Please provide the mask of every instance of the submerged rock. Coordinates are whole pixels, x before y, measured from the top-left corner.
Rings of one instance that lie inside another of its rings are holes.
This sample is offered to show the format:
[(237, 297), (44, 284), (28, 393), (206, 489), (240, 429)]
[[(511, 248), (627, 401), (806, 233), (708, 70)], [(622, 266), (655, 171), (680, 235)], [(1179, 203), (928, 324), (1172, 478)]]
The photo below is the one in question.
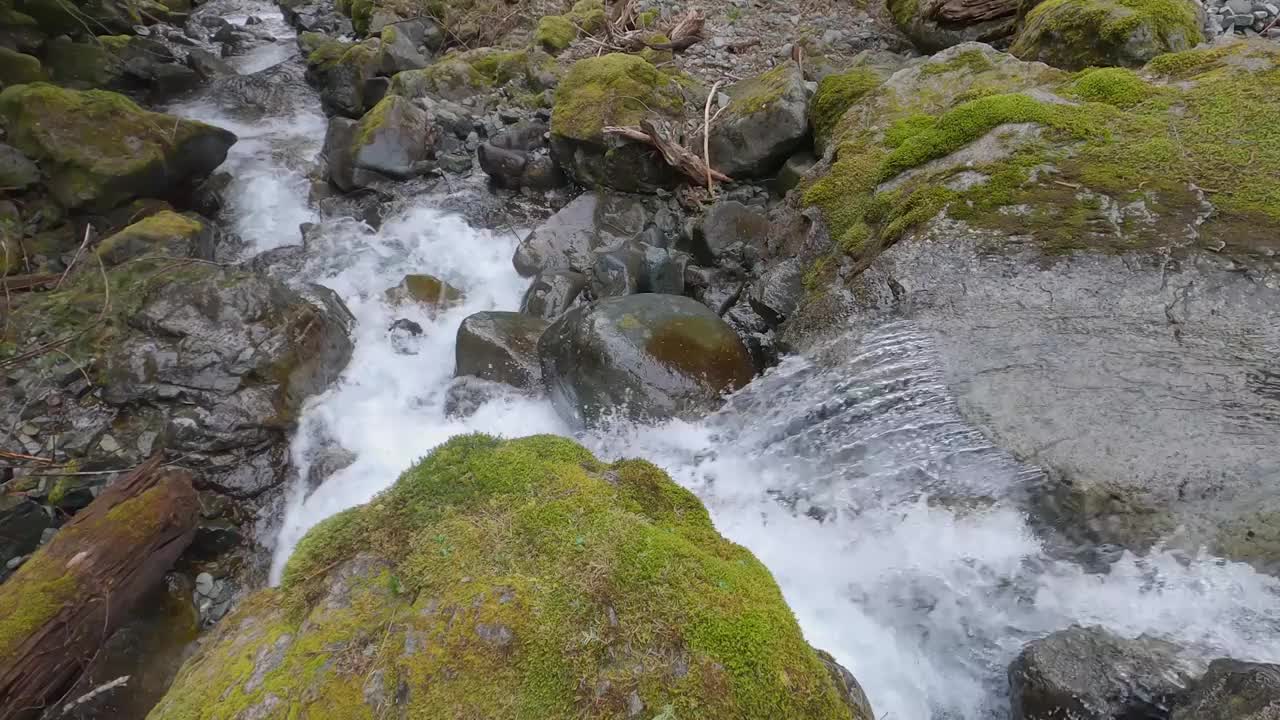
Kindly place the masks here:
[(10, 87), (0, 94), (0, 114), (8, 129), (8, 142), (39, 163), (48, 177), (50, 190), (64, 207), (106, 210), (139, 196), (165, 197), (189, 187), (221, 165), (236, 137), (233, 133), (210, 125), (144, 110), (125, 97), (107, 91), (75, 91), (40, 83)]
[(872, 720), (873, 716), (842, 670), (808, 646), (769, 571), (746, 550), (719, 537), (700, 501), (646, 461), (626, 460), (607, 466), (567, 439), (546, 435), (505, 442), (469, 434), (446, 442), (368, 505), (343, 512), (312, 529), (292, 554), (280, 588), (260, 591), (220, 624), (180, 672), (174, 686), (148, 717), (154, 720), (245, 714), (264, 720), (303, 715), (367, 719), (421, 708), (449, 717), (524, 718), (698, 717), (708, 720)]
[(1133, 717), (1167, 717), (1173, 703), (1190, 683), (1194, 675), (1178, 658), (1178, 646), (1144, 637), (1128, 641), (1098, 627), (1073, 627), (1029, 644), (1008, 669), (1012, 694), (1012, 715), (1015, 720), (1110, 720)]
[(801, 147), (809, 133), (808, 116), (808, 93), (805, 87), (805, 79), (798, 64), (789, 61), (758, 76), (736, 83), (728, 88), (729, 104), (710, 134), (709, 145), (712, 166), (736, 179), (767, 177), (775, 173), (789, 156)]
[(471, 376), (528, 391), (540, 391), (542, 383), (537, 351), (538, 340), (548, 325), (547, 321), (527, 314), (496, 311), (485, 311), (468, 316), (459, 327), (456, 342), (456, 376)]
[[(405, 276), (398, 285), (387, 290), (385, 294), (388, 301), (397, 305), (410, 302), (424, 306), (435, 312), (460, 304), (464, 297), (463, 292), (435, 276), (426, 274), (411, 274)], [(418, 334), (422, 332), (419, 327)]]
[(544, 379), (559, 413), (578, 423), (592, 424), (616, 414), (636, 420), (659, 421), (674, 417), (696, 419), (718, 408), (725, 393), (741, 388), (751, 380), (754, 371), (750, 357), (737, 334), (714, 313), (697, 301), (677, 295), (640, 294), (610, 299), (572, 309), (550, 326), (537, 345)]

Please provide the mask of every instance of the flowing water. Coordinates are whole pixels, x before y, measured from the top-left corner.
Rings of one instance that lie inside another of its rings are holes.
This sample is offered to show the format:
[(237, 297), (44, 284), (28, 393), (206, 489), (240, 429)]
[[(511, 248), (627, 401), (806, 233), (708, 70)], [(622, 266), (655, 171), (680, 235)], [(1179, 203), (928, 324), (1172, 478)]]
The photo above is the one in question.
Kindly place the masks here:
[[(892, 323), (846, 340), (833, 357), (792, 357), (732, 398), (722, 411), (700, 423), (673, 422), (656, 427), (624, 426), (577, 437), (604, 458), (642, 456), (659, 464), (703, 499), (722, 533), (754, 551), (773, 571), (811, 643), (832, 653), (860, 679), (882, 719), (1007, 718), (1005, 667), (1026, 641), (1074, 623), (1099, 623), (1129, 637), (1148, 632), (1183, 643), (1194, 656), (1280, 661), (1280, 582), (1237, 563), (1160, 551), (1141, 557), (1125, 554), (1105, 573), (1093, 573), (1047, 552), (1032, 531), (1018, 499), (1041, 477), (967, 426), (938, 376), (930, 340), (907, 323)], [(307, 403), (291, 451), (302, 475), (327, 444), (351, 450), (356, 460), (310, 494), (293, 487), (275, 544), (274, 575), (306, 529), (341, 509), (366, 501), (414, 461), (451, 436), (475, 430), (513, 437), (542, 432), (572, 434), (546, 402), (513, 395), (492, 400), (465, 421), (445, 418), (445, 392), (453, 370), (454, 333), (464, 316), (484, 309), (516, 309), (526, 284), (511, 267), (514, 235), (469, 227), (460, 217), (439, 210), (447, 198), (427, 193), (411, 199), (376, 231), (354, 220), (323, 220), (309, 202), (306, 174), (322, 143), (325, 124), (315, 93), (301, 83), (288, 87), (287, 111), (249, 117), (214, 93), (176, 106), (173, 111), (228, 127), (241, 136), (223, 168), (234, 174), (229, 212), (247, 256), (300, 241), (298, 223), (320, 222), (294, 281), (319, 283), (336, 290), (356, 317), (354, 356), (336, 387)], [(466, 292), (466, 303), (432, 318), (422, 309), (390, 307), (382, 294), (409, 272), (434, 274)], [(272, 6), (216, 0), (204, 9), (233, 19), (256, 14), (281, 41), (236, 61), (243, 74), (297, 59), (290, 30)], [(393, 339), (387, 328), (400, 316), (419, 322), (426, 331), (420, 339)]]

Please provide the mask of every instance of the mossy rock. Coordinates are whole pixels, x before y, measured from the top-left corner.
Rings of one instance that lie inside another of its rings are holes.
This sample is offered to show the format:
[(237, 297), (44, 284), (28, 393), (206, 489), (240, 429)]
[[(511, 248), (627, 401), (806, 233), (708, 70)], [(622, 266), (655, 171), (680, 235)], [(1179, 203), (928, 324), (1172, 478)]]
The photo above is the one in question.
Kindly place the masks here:
[(367, 84), (381, 69), (383, 58), (381, 41), (377, 38), (370, 38), (358, 43), (339, 41), (318, 33), (304, 33), (299, 36), (299, 47), (306, 54), (307, 76), (318, 88), (322, 103), (328, 111), (338, 115), (355, 118), (360, 117), (368, 108), (365, 89)]
[(0, 46), (0, 89), (15, 85), (38, 82), (46, 79), (41, 62), (35, 57)]
[(114, 50), (119, 46), (112, 42), (116, 36), (89, 42), (73, 42), (65, 38), (59, 38), (52, 41), (46, 51), (45, 60), (51, 80), (59, 84), (80, 89), (109, 88), (117, 84), (124, 71), (122, 63)]
[(33, 19), (42, 32), (51, 37), (66, 35), (77, 37), (99, 33), (111, 34), (131, 32), (133, 27), (144, 23), (144, 19), (139, 10), (140, 3), (129, 0), (80, 0), (76, 2), (67, 2), (63, 0), (18, 0), (15, 7), (20, 13)]
[(631, 191), (667, 185), (676, 179), (668, 167), (653, 158), (651, 150), (607, 136), (602, 131), (609, 126), (634, 126), (651, 113), (661, 118), (678, 119), (682, 117), (689, 80), (683, 76), (665, 73), (638, 56), (616, 53), (578, 61), (569, 69), (557, 90), (551, 125), (554, 152), (578, 182), (592, 186), (606, 186)]
[(572, 7), (569, 17), (574, 24), (584, 32), (588, 34), (594, 34), (604, 30), (606, 23), (605, 9), (603, 0), (579, 0)]
[(340, 513), (312, 529), (293, 552), (281, 588), (259, 592), (221, 624), (184, 668), (149, 720), (308, 717), (376, 718), (380, 717), (611, 718), (626, 716), (708, 718), (829, 718), (872, 720), (831, 666), (807, 644), (769, 571), (751, 553), (719, 536), (699, 500), (646, 461), (601, 462), (570, 440), (545, 435), (504, 442), (484, 435), (466, 435), (443, 444), (368, 504)]
[(436, 276), (427, 274), (411, 274), (405, 276), (398, 285), (386, 291), (385, 296), (389, 302), (395, 305), (414, 303), (421, 305), (432, 311), (438, 311), (460, 304), (464, 297), (464, 293)]
[(213, 237), (211, 229), (203, 220), (191, 215), (183, 215), (167, 210), (163, 210), (130, 225), (105, 239), (95, 249), (96, 255), (108, 265), (114, 265), (143, 256), (166, 255), (177, 257), (194, 257), (211, 258), (213, 249)]
[[(948, 216), (981, 227), (1034, 238), (1049, 255), (1088, 250), (1112, 253), (1166, 246), (1172, 237), (1201, 248), (1266, 255), (1280, 247), (1280, 184), (1263, 169), (1280, 162), (1272, 125), (1265, 121), (1280, 109), (1280, 50), (1260, 41), (1154, 59), (1143, 74), (1106, 68), (1072, 75), (998, 53), (985, 46), (958, 46), (897, 74), (852, 104), (832, 131), (835, 161), (804, 190), (805, 201), (821, 208), (840, 250), (863, 261), (945, 209)], [(962, 53), (984, 52), (989, 68), (975, 61), (956, 62)], [(1213, 212), (1206, 218), (1205, 202), (1212, 202)], [(943, 73), (929, 69), (950, 65)]]
[(562, 15), (552, 15), (541, 18), (535, 31), (534, 42), (548, 52), (555, 54), (569, 47), (578, 36), (578, 29), (569, 17)]
[(554, 60), (546, 53), (530, 50), (511, 50), (496, 48), (480, 48), (473, 50), (450, 54), (425, 68), (400, 72), (392, 78), (389, 93), (412, 98), (431, 95), (454, 102), (484, 98), (500, 88), (513, 87), (540, 91), (554, 83)]
[(1200, 5), (1191, 0), (1045, 0), (1029, 12), (1010, 49), (1019, 58), (1038, 61), (1069, 70), (1109, 66), (1139, 67), (1160, 54), (1188, 50), (1203, 40), (1204, 13)]
[(228, 131), (203, 123), (143, 110), (124, 96), (104, 91), (76, 91), (39, 83), (11, 87), (0, 93), (0, 117), (7, 128), (10, 143), (39, 163), (49, 179), (50, 190), (64, 207), (105, 210), (139, 196), (166, 196), (179, 191), (213, 170), (223, 161), (236, 136)]
[(1024, 0), (999, 0), (980, 4), (963, 0), (943, 0), (939, 2), (923, 2), (919, 0), (887, 0), (887, 7), (897, 27), (923, 52), (932, 53), (966, 42), (979, 42), (996, 43), (1008, 37), (1014, 31)]

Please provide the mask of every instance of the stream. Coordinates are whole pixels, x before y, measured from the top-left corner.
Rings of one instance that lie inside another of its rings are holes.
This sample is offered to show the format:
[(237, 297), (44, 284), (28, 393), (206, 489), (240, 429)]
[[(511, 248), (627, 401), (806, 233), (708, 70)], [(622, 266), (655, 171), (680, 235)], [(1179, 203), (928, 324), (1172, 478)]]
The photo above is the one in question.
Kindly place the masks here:
[[(1280, 582), (1241, 564), (1158, 549), (1141, 558), (1125, 552), (1104, 573), (1092, 572), (1042, 547), (1017, 499), (1042, 474), (999, 449), (965, 421), (939, 376), (931, 340), (907, 322), (894, 322), (845, 340), (850, 351), (824, 358), (791, 357), (734, 396), (720, 412), (700, 423), (672, 422), (659, 426), (620, 426), (575, 436), (604, 459), (638, 456), (654, 461), (704, 501), (721, 533), (751, 549), (773, 572), (812, 645), (830, 651), (863, 684), (879, 717), (897, 720), (1007, 718), (1006, 667), (1025, 642), (1074, 623), (1100, 624), (1128, 637), (1149, 633), (1181, 643), (1199, 659), (1222, 656), (1274, 662), (1280, 660)], [(168, 110), (229, 128), (241, 137), (222, 168), (234, 175), (226, 214), (244, 245), (243, 258), (299, 241), (299, 223), (321, 223), (309, 238), (306, 260), (290, 281), (322, 284), (338, 292), (355, 317), (354, 354), (338, 384), (306, 405), (290, 452), (301, 477), (331, 443), (349, 450), (356, 459), (312, 492), (293, 487), (278, 527), (272, 571), (277, 579), (289, 552), (309, 527), (344, 508), (367, 501), (417, 459), (451, 436), (474, 431), (514, 437), (543, 432), (574, 435), (547, 402), (513, 394), (492, 400), (466, 419), (445, 418), (446, 391), (454, 369), (454, 336), (463, 317), (480, 310), (515, 310), (528, 283), (512, 269), (515, 234), (472, 228), (459, 216), (440, 209), (448, 198), (432, 194), (410, 197), (377, 231), (353, 219), (323, 219), (309, 203), (308, 169), (322, 146), (326, 123), (315, 92), (301, 82), (287, 86), (287, 111), (251, 116), (206, 91)], [(290, 29), (273, 5), (214, 0), (201, 8), (237, 23), (254, 14), (279, 41), (232, 60), (241, 74), (299, 61)], [(466, 302), (433, 317), (417, 306), (391, 307), (382, 294), (408, 273), (430, 273), (465, 291)], [(387, 328), (399, 317), (419, 323), (425, 331), (419, 338), (392, 337)]]

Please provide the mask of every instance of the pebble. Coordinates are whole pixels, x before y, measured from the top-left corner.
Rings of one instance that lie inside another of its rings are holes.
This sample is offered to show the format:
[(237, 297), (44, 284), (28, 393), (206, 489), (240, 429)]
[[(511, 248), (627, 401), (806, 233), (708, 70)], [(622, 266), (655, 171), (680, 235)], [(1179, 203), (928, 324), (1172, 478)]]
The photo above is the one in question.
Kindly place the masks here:
[(1280, 6), (1270, 3), (1265, 3), (1262, 7), (1267, 13), (1273, 16), (1280, 15)]
[(210, 573), (203, 572), (197, 575), (195, 582), (196, 593), (199, 595), (209, 596), (214, 587), (214, 579)]
[(104, 435), (99, 442), (99, 447), (104, 451), (108, 453), (114, 453), (120, 450), (120, 445), (111, 435)]
[(11, 571), (15, 570), (25, 562), (28, 556), (23, 555), (9, 559), (6, 564), (6, 569)]
[(44, 545), (51, 541), (57, 532), (58, 528), (51, 528), (43, 529), (40, 540), (40, 545)]

